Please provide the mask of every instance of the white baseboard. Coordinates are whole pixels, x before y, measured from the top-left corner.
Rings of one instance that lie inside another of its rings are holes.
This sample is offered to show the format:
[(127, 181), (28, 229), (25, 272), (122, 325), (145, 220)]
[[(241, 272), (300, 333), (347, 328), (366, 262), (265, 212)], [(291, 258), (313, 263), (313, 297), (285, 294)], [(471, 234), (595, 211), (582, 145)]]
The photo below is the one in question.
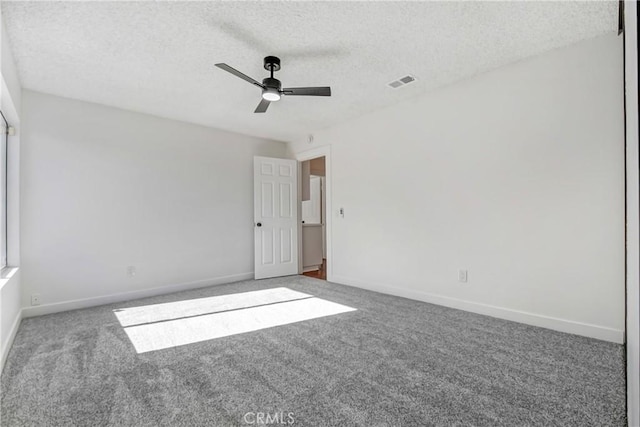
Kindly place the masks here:
[(4, 343), (2, 343), (2, 352), (0, 355), (0, 375), (4, 368), (4, 366), (18, 330), (23, 316), (22, 310), (20, 310), (17, 315), (11, 327), (10, 332)]
[(181, 284), (164, 286), (141, 290), (120, 293), (102, 296), (68, 301), (22, 308), (22, 317), (31, 317), (84, 308), (114, 303), (127, 301), (135, 299), (150, 297), (211, 286), (225, 284), (239, 281), (253, 279), (254, 272), (244, 273), (200, 280)]
[(392, 295), (476, 313), (544, 328), (589, 337), (620, 344), (624, 344), (624, 331), (606, 327), (563, 319), (501, 307), (418, 291), (399, 288), (359, 280), (346, 277), (333, 275), (330, 279), (332, 282)]

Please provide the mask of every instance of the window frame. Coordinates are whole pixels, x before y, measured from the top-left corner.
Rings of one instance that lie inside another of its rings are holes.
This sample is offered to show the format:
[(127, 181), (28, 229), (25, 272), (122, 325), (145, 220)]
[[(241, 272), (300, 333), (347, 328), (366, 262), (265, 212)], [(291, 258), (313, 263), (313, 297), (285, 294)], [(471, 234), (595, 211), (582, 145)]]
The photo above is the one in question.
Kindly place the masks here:
[(8, 181), (8, 139), (10, 126), (3, 112), (0, 110), (2, 130), (2, 135), (0, 135), (0, 269), (7, 267), (8, 237), (8, 223), (7, 219), (8, 213), (7, 205)]

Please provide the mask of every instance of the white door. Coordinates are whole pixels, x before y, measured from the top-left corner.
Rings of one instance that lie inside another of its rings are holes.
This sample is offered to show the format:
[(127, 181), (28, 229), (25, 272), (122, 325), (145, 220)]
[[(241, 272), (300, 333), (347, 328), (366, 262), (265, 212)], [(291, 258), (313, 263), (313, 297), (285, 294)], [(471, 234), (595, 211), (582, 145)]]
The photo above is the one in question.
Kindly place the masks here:
[(298, 228), (297, 195), (297, 164), (295, 160), (261, 157), (254, 157), (254, 241), (255, 263), (255, 279), (274, 277), (298, 274), (298, 243), (297, 232)]

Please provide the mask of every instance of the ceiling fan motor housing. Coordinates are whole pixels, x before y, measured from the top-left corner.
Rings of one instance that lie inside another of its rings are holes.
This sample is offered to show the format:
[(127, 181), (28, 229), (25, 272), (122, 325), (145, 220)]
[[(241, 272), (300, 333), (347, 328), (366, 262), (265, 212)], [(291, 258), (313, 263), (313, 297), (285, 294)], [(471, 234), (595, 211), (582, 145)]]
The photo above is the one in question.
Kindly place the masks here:
[(274, 78), (268, 77), (262, 80), (262, 82), (264, 86), (271, 89), (275, 89), (279, 91), (281, 88), (281, 84), (280, 80)]

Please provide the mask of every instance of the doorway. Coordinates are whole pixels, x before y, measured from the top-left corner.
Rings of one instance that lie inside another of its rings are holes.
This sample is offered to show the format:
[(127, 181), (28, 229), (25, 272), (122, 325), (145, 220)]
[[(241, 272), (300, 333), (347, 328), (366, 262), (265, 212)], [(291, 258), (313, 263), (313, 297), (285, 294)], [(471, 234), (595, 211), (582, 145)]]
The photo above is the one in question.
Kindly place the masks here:
[(323, 280), (330, 280), (331, 255), (330, 238), (331, 223), (330, 192), (330, 169), (329, 146), (298, 154), (296, 157), (299, 163), (299, 223), (299, 274)]
[(326, 280), (326, 230), (325, 226), (326, 208), (325, 174), (326, 168), (325, 156), (304, 161), (302, 165), (301, 183), (302, 187), (301, 207), (303, 275), (320, 279)]

